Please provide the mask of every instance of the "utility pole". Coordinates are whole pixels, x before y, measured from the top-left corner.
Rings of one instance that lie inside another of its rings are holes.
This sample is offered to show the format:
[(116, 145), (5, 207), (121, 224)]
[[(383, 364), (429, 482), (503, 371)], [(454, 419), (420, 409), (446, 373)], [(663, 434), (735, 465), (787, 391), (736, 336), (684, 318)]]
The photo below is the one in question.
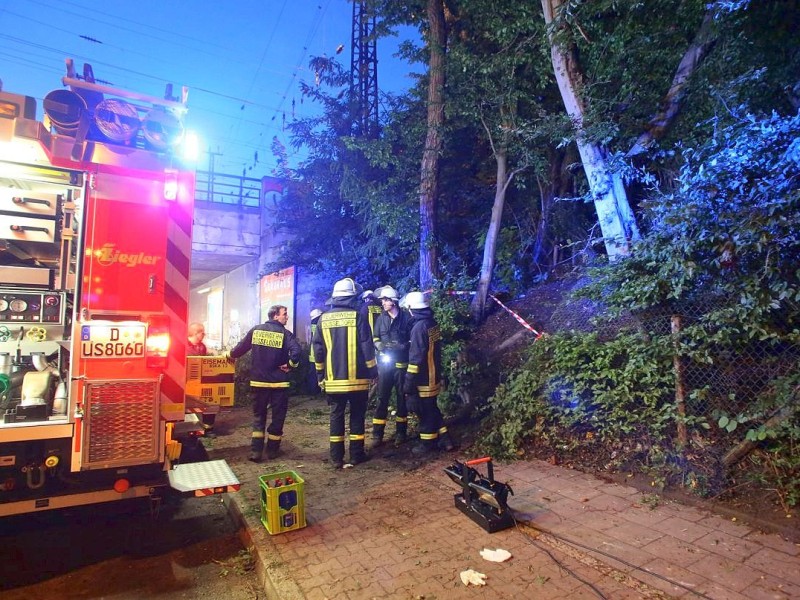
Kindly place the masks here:
[(353, 106), (353, 120), (357, 136), (375, 138), (378, 134), (378, 97), (377, 74), (377, 46), (375, 34), (376, 17), (371, 5), (371, 0), (353, 0), (351, 50), (350, 99)]

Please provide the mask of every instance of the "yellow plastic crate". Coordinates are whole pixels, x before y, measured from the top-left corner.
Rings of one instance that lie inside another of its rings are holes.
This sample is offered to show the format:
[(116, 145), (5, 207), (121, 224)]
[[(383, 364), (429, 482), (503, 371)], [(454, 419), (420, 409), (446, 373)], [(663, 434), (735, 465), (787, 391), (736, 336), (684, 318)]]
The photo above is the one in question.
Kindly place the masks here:
[[(294, 471), (288, 470), (259, 476), (261, 503), (261, 521), (269, 533), (273, 535), (306, 527), (303, 486), (305, 481)], [(291, 485), (286, 483), (288, 477), (292, 479)], [(282, 484), (276, 487), (276, 481)]]

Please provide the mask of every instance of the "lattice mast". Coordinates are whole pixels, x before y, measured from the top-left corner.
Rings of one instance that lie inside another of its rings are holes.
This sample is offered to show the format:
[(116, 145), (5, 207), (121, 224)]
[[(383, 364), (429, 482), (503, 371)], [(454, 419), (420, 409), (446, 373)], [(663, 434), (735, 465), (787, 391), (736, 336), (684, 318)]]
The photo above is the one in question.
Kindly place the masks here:
[(364, 137), (377, 137), (379, 124), (378, 119), (377, 48), (375, 32), (376, 26), (376, 17), (370, 5), (370, 0), (353, 0), (351, 52), (350, 94), (353, 111), (353, 122), (356, 135)]

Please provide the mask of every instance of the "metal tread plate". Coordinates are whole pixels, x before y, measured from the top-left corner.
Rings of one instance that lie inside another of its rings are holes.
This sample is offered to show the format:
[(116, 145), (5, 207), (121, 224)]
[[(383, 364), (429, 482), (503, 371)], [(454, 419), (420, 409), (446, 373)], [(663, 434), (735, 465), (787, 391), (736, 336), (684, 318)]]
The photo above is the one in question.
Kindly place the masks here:
[(189, 463), (177, 465), (168, 472), (169, 481), (172, 488), (180, 492), (195, 492), (196, 496), (200, 496), (239, 490), (240, 482), (225, 460), (215, 460), (193, 463)]

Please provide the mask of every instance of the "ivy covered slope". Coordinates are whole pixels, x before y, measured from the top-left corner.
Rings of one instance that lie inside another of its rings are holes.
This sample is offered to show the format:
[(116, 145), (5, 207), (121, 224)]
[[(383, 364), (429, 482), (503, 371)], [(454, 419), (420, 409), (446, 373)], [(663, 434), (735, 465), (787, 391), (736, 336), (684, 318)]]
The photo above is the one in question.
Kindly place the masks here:
[(594, 271), (591, 282), (577, 293), (596, 302), (599, 310), (591, 331), (559, 331), (532, 344), (525, 364), (500, 385), (492, 399), (487, 446), (506, 455), (520, 455), (529, 444), (548, 445), (557, 453), (592, 449), (603, 456), (606, 469), (645, 472), (662, 484), (681, 483), (702, 493), (720, 493), (736, 479), (772, 492), (784, 509), (800, 503), (800, 294), (800, 116), (740, 114), (726, 127), (712, 121), (714, 135), (704, 146), (683, 150), (685, 160), (675, 192), (653, 196), (647, 207), (649, 231), (630, 257)]

